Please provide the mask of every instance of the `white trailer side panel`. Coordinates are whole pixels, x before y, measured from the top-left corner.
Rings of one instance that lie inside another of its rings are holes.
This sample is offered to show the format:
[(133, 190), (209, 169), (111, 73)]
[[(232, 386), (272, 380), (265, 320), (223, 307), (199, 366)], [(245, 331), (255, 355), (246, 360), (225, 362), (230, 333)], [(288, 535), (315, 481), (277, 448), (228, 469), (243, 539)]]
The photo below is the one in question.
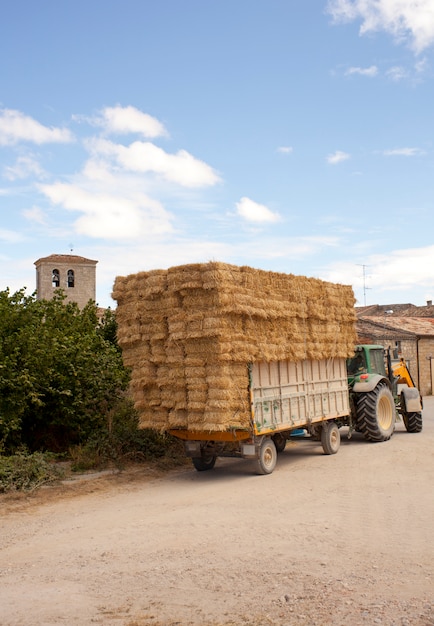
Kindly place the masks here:
[(295, 363), (287, 361), (273, 362), (258, 362), (251, 365), (251, 380), (252, 414), (257, 433), (297, 428), (320, 421), (350, 415), (346, 363), (345, 358), (332, 358), (317, 361), (307, 360)]

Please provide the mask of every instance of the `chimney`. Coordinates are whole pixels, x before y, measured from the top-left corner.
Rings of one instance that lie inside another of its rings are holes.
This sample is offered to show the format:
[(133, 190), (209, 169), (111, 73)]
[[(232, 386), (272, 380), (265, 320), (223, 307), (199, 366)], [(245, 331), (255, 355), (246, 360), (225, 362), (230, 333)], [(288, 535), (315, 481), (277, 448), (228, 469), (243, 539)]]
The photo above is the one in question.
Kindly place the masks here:
[(432, 300), (427, 300), (426, 305), (428, 306), (432, 306)]

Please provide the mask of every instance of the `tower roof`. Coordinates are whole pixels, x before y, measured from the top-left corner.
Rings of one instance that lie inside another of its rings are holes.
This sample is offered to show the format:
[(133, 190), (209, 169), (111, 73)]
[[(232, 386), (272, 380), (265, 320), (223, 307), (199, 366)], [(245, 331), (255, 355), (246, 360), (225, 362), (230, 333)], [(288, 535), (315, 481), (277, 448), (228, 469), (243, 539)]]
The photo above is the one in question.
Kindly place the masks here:
[(53, 254), (46, 257), (41, 258), (34, 262), (35, 265), (39, 265), (41, 262), (60, 263), (87, 263), (96, 265), (99, 261), (85, 258), (85, 257), (75, 255), (57, 254)]

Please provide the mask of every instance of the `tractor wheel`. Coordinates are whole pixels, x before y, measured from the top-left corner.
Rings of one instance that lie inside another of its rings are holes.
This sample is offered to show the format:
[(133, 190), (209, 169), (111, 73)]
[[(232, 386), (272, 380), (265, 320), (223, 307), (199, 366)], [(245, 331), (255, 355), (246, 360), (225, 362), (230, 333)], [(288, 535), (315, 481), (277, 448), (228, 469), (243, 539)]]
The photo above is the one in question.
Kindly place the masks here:
[(368, 440), (372, 442), (381, 442), (390, 439), (393, 433), (395, 424), (396, 412), (394, 400), (390, 390), (385, 384), (380, 384), (375, 389), (370, 392), (360, 394), (357, 403), (357, 428), (364, 436)]
[(286, 446), (287, 440), (280, 432), (272, 437), (272, 439), (275, 445), (276, 449), (278, 453), (283, 452)]
[(403, 419), (406, 430), (410, 433), (417, 433), (421, 432), (423, 427), (422, 424), (422, 416), (421, 412), (412, 412), (408, 413), (404, 412), (402, 413)]
[(331, 421), (323, 423), (321, 430), (321, 442), (323, 449), (324, 453), (328, 455), (335, 454), (338, 452), (340, 445), (341, 438), (340, 436), (340, 432), (336, 423)]
[(277, 458), (277, 452), (275, 444), (272, 439), (268, 437), (264, 437), (261, 443), (259, 452), (259, 456), (257, 460), (257, 473), (261, 475), (271, 474), (276, 466)]
[(213, 469), (215, 465), (216, 460), (216, 456), (203, 456), (199, 457), (193, 457), (192, 460), (194, 466), (197, 471), (205, 471)]

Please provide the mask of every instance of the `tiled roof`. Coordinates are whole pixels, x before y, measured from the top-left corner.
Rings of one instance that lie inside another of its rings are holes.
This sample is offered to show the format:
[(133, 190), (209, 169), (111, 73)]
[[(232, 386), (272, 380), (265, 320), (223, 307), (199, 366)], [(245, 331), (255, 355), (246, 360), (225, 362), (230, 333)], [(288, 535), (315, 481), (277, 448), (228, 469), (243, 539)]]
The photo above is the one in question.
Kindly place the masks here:
[(377, 316), (372, 316), (360, 317), (358, 323), (362, 322), (362, 327), (366, 328), (370, 324), (380, 332), (391, 331), (398, 333), (410, 334), (418, 336), (434, 336), (434, 317), (431, 318), (411, 317), (387, 315), (381, 315)]
[(54, 262), (63, 263), (81, 263), (86, 262), (95, 264), (99, 262), (98, 261), (85, 258), (81, 256), (73, 255), (69, 255), (53, 254), (46, 257), (41, 258), (34, 262), (35, 266), (41, 262), (49, 262), (56, 263)]
[(402, 316), (400, 315), (411, 316), (418, 316), (418, 313), (414, 313), (414, 311), (420, 308), (427, 308), (425, 307), (417, 307), (410, 303), (402, 304), (396, 304), (380, 305), (375, 305), (363, 306), (355, 307), (356, 314), (358, 317), (363, 316), (370, 316), (383, 315), (386, 311), (388, 312), (393, 311), (392, 315)]
[(424, 306), (416, 306), (410, 310), (403, 311), (401, 315), (405, 317), (411, 316), (409, 317), (428, 318), (434, 318), (434, 305), (426, 305)]

